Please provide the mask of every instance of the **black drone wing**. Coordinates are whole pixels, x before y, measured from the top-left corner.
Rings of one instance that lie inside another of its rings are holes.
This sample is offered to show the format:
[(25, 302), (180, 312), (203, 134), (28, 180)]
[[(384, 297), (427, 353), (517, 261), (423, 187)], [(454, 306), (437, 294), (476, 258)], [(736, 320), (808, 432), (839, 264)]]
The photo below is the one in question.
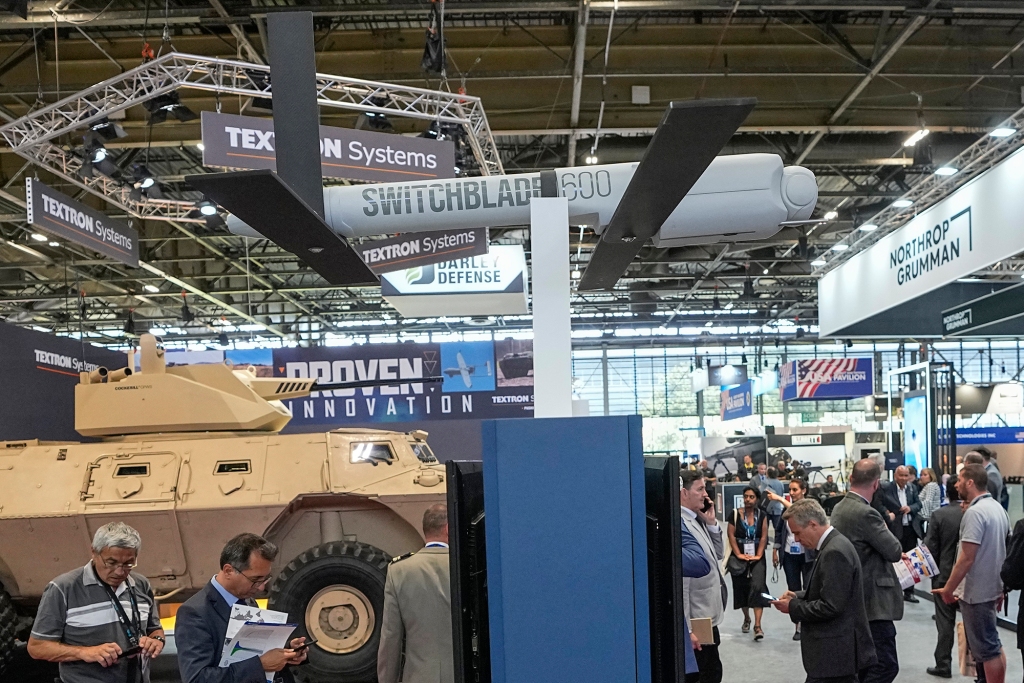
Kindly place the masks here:
[(666, 112), (591, 258), (578, 287), (581, 291), (611, 289), (646, 243), (659, 229), (726, 144), (757, 103), (755, 98), (715, 99), (671, 102)]

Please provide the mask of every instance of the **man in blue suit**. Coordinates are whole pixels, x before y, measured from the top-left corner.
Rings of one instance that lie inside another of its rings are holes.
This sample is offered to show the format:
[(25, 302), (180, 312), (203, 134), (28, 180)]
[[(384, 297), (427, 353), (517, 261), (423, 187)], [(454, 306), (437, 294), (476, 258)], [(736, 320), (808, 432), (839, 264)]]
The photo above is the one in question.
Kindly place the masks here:
[(293, 638), (288, 649), (273, 649), (260, 656), (234, 663), (227, 667), (219, 667), (231, 610), (236, 602), (256, 608), (253, 597), (263, 590), (271, 579), (271, 564), (278, 554), (278, 547), (257, 535), (245, 532), (230, 540), (221, 553), (220, 570), (203, 589), (183, 604), (176, 614), (175, 637), (182, 683), (265, 683), (265, 672), (283, 672), (274, 679), (288, 683), (293, 680), (290, 672), (284, 670), (287, 665), (298, 665), (306, 659), (306, 649), (296, 650), (306, 642), (304, 638)]

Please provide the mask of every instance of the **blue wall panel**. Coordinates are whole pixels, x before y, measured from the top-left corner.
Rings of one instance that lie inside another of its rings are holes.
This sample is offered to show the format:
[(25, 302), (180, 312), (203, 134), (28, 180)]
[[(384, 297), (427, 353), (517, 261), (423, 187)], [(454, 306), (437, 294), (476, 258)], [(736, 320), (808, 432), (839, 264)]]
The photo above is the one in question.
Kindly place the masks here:
[(602, 417), (586, 418), (504, 420), (483, 422), (483, 446), (492, 673), (494, 683), (563, 683), (568, 680), (589, 683), (650, 683), (650, 669), (643, 464), (640, 417)]

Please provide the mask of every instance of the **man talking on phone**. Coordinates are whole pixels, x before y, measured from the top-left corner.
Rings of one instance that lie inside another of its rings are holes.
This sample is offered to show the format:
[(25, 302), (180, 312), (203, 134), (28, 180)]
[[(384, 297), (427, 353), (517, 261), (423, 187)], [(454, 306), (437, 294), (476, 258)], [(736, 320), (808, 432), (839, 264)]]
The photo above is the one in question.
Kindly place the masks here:
[(63, 574), (49, 583), (43, 594), (28, 643), (28, 653), (33, 658), (59, 663), (60, 680), (64, 683), (149, 683), (149, 661), (161, 653), (164, 645), (164, 637), (150, 584), (146, 578), (131, 571), (136, 566), (142, 540), (136, 530), (121, 522), (114, 522), (101, 527), (95, 533), (92, 544), (92, 559), (85, 566)]
[(288, 648), (271, 649), (260, 656), (233, 663), (226, 667), (219, 667), (232, 608), (237, 603), (256, 608), (255, 596), (264, 590), (272, 579), (271, 565), (278, 553), (278, 547), (256, 534), (244, 533), (229, 540), (220, 554), (220, 570), (201, 591), (185, 602), (176, 613), (175, 640), (182, 683), (265, 683), (265, 672), (276, 672), (275, 681), (291, 683), (293, 678), (287, 666), (300, 664), (306, 660), (308, 648), (303, 647), (306, 638), (292, 638)]

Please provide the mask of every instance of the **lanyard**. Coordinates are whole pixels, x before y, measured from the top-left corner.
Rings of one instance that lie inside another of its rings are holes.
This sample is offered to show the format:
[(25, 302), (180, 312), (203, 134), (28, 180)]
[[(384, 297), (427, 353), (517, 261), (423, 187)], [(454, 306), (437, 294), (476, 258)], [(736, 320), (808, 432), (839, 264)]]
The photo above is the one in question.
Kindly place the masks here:
[(141, 619), (135, 595), (130, 582), (126, 587), (132, 611), (132, 617), (130, 621), (115, 591), (106, 582), (100, 581), (107, 593), (109, 598), (113, 604), (130, 648), (138, 647), (141, 630)]

